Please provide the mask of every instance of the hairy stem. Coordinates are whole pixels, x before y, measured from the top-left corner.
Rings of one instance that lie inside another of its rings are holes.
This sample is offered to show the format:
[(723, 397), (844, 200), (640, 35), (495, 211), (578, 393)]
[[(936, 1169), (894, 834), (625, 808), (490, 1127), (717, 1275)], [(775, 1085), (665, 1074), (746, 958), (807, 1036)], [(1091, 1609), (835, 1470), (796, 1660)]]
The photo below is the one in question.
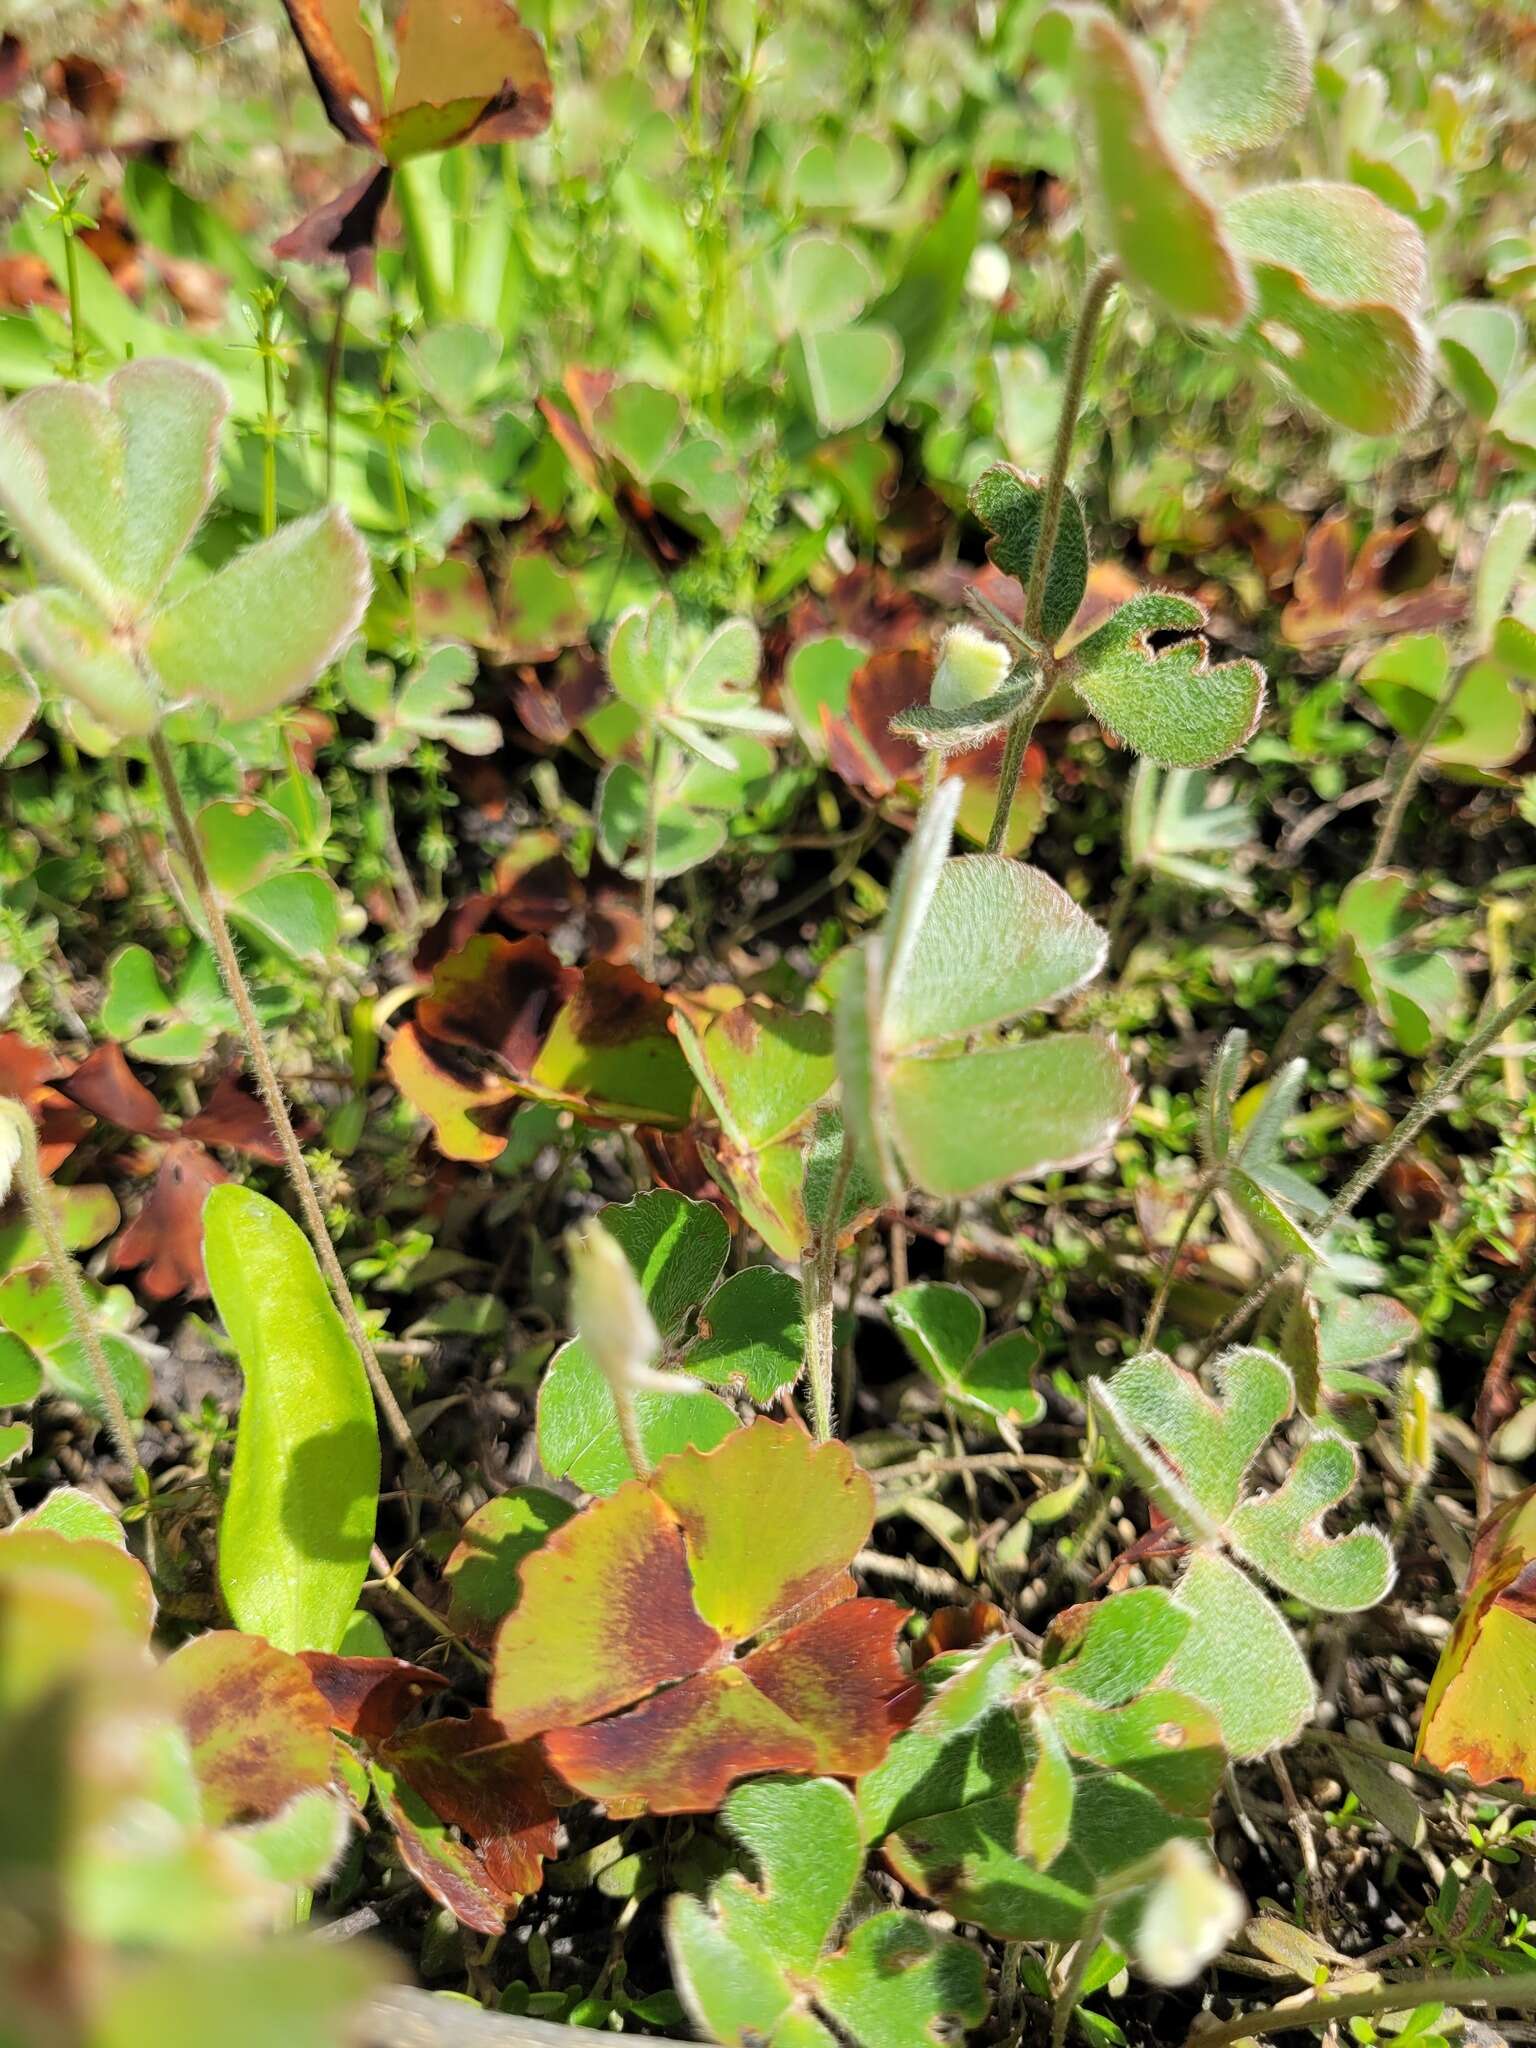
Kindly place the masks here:
[(80, 1272), (68, 1248), (60, 1226), (51, 1186), (42, 1171), (32, 1118), (22, 1104), (0, 1100), (0, 1117), (13, 1126), (17, 1143), (15, 1169), (27, 1212), (42, 1238), (54, 1281), (65, 1301), (74, 1329), (83, 1349), (114, 1446), (137, 1484), (144, 1477), (134, 1432), (90, 1310)]
[(646, 1480), (654, 1469), (647, 1450), (639, 1422), (637, 1405), (633, 1388), (616, 1377), (609, 1381), (620, 1439), (627, 1459), (636, 1478)]
[(328, 502), (333, 496), (336, 453), (338, 396), (346, 320), (352, 288), (350, 277), (338, 292), (332, 329), (327, 355), (324, 389), (324, 496)]
[(1157, 1289), (1143, 1328), (1139, 1349), (1149, 1350), (1157, 1337), (1183, 1250), (1196, 1221), (1223, 1178), (1223, 1166), (1219, 1164), (1204, 1174), (1194, 1187), (1189, 1204), (1167, 1256)]
[[(1099, 323), (1118, 274), (1113, 262), (1103, 262), (1093, 271), (1085, 291), (1069, 355), (1057, 429), (1025, 595), (1023, 628), (1025, 637), (1037, 647), (1042, 647), (1042, 622), (1047, 579), (1059, 530), (1073, 445)], [(1056, 665), (1050, 649), (1045, 647), (1038, 684), (1018, 710), (1008, 729), (996, 809), (987, 844), (988, 852), (998, 852), (1003, 845), (1029, 738), (1055, 679)]]
[[(1368, 1190), (1412, 1142), (1510, 1024), (1536, 1005), (1536, 983), (1534, 979), (1481, 1025), (1453, 1063), (1408, 1111), (1392, 1134), (1372, 1151), (1339, 1193), (1315, 1229), (1318, 1243), (1324, 1242), (1332, 1229), (1349, 1215)], [(1303, 1260), (1303, 1254), (1293, 1254), (1271, 1268), (1211, 1337), (1201, 1353), (1199, 1363), (1213, 1355), (1245, 1325), (1278, 1286)]]
[(818, 1442), (831, 1438), (834, 1424), (833, 1390), (835, 1359), (834, 1329), (835, 1313), (834, 1288), (840, 1220), (856, 1153), (852, 1132), (845, 1124), (842, 1146), (827, 1193), (825, 1211), (802, 1263), (802, 1294), (805, 1330), (805, 1363), (813, 1432)]
[(1405, 819), (1407, 808), (1422, 771), (1425, 754), (1449, 717), (1468, 671), (1464, 666), (1435, 704), (1421, 730), (1411, 741), (1401, 742), (1388, 769), (1390, 794), (1381, 818), (1369, 865), (1373, 869), (1387, 866), (1390, 862)]
[(1422, 2005), (1483, 2006), (1526, 2009), (1536, 2005), (1536, 1972), (1498, 1976), (1435, 1975), (1389, 1981), (1367, 1991), (1341, 1994), (1323, 1990), (1223, 2021), (1200, 2018), (1189, 2033), (1184, 2048), (1222, 2048), (1261, 2035), (1323, 2028), (1333, 2023), (1395, 2012), (1406, 2013)]
[(643, 834), (642, 924), (643, 932), (640, 971), (648, 979), (654, 979), (656, 944), (655, 918), (656, 908), (656, 866), (659, 818), (659, 794), (661, 739), (658, 731), (652, 735), (647, 757), (646, 778), (646, 797)]
[(289, 1179), (298, 1198), (305, 1226), (343, 1321), (363, 1361), (380, 1410), (396, 1444), (422, 1491), (435, 1498), (436, 1490), (424, 1458), (366, 1332), (326, 1224), (319, 1197), (302, 1152), (283, 1091), (271, 1059), (224, 913), (215, 891), (176, 776), (173, 760), (163, 734), (156, 730), (149, 739), (150, 754), (165, 797), (179, 851), (187, 862), (208, 926), (221, 976), (238, 1014), (242, 1034), (258, 1087), (283, 1153)]

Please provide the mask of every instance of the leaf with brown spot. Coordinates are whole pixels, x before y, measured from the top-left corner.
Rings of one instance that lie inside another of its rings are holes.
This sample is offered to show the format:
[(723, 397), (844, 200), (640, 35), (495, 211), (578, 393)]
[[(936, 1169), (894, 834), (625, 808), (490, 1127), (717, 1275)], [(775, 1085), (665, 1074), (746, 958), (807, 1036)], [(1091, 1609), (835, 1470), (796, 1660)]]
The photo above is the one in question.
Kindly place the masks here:
[(597, 961), (583, 969), (566, 968), (542, 939), (511, 940), (484, 932), (439, 962), (413, 1024), (397, 1034), (385, 1064), (409, 1101), (432, 1118), (448, 1157), (495, 1158), (505, 1143), (482, 1118), (510, 1094), (568, 1108), (588, 1122), (684, 1127), (695, 1091), (691, 1071), (669, 1027), (670, 1010), (661, 991), (628, 967)]
[(205, 1818), (215, 1827), (272, 1818), (302, 1791), (328, 1787), (333, 1767), (329, 1709), (302, 1661), (255, 1636), (224, 1629), (194, 1639), (170, 1656), (161, 1671), (191, 1748), (193, 1767), (202, 1791)]
[(306, 1650), (297, 1654), (328, 1709), (330, 1727), (375, 1748), (393, 1736), (405, 1717), (426, 1698), (445, 1689), (449, 1681), (442, 1675), (399, 1658), (347, 1656)]
[(1528, 1790), (1536, 1789), (1536, 1488), (1531, 1488), (1503, 1503), (1480, 1529), (1470, 1560), (1462, 1609), (1442, 1652), (1425, 1701), (1415, 1754), (1441, 1771), (1464, 1770), (1476, 1786), (1514, 1779)]
[(1355, 552), (1353, 523), (1347, 510), (1338, 507), (1317, 523), (1308, 534), (1292, 597), (1281, 617), (1282, 636), (1290, 645), (1309, 651), (1364, 636), (1432, 629), (1454, 622), (1465, 612), (1466, 595), (1441, 574), (1439, 551), (1424, 529), (1412, 521), (1370, 533)]
[(799, 1424), (758, 1421), (706, 1452), (685, 1450), (577, 1515), (522, 1564), (523, 1597), (498, 1632), (494, 1652), (491, 1710), (516, 1742), (542, 1733), (551, 1763), (575, 1789), (621, 1813), (707, 1811), (737, 1778), (768, 1770), (860, 1772), (879, 1762), (915, 1696), (894, 1647), (906, 1610), (856, 1597), (846, 1570), (873, 1523), (873, 1488), (841, 1443), (814, 1444)]
[(181, 1292), (198, 1299), (208, 1294), (202, 1247), (202, 1211), (210, 1190), (231, 1179), (199, 1142), (179, 1137), (167, 1146), (152, 1188), (136, 1216), (110, 1247), (109, 1264), (113, 1272), (143, 1267), (140, 1285), (155, 1300), (166, 1300)]

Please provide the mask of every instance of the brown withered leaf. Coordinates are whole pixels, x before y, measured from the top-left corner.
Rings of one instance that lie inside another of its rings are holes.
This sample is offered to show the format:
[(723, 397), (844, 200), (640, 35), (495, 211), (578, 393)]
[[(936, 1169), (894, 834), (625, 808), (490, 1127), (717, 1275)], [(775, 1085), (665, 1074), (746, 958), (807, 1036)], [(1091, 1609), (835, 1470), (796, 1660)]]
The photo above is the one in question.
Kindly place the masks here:
[(0, 1095), (20, 1102), (28, 1108), (38, 1132), (39, 1161), (44, 1175), (52, 1175), (91, 1128), (91, 1119), (53, 1085), (71, 1072), (69, 1065), (47, 1050), (29, 1043), (15, 1032), (0, 1033)]
[(211, 1189), (231, 1179), (199, 1142), (178, 1137), (167, 1145), (150, 1192), (134, 1219), (112, 1244), (107, 1261), (114, 1272), (143, 1267), (139, 1285), (155, 1300), (166, 1300), (181, 1292), (198, 1299), (208, 1294), (202, 1251), (202, 1210)]
[(164, 1138), (171, 1134), (171, 1126), (154, 1095), (133, 1075), (121, 1046), (113, 1041), (104, 1041), (59, 1083), (61, 1091), (92, 1114), (124, 1130), (143, 1137)]
[(424, 935), (413, 962), (417, 974), (429, 974), (440, 961), (483, 931), (515, 938), (563, 934), (581, 957), (625, 964), (637, 954), (644, 932), (630, 888), (598, 862), (584, 879), (577, 875), (562, 852), (559, 838), (552, 830), (524, 833), (497, 863), (490, 891), (454, 902)]
[[(180, 1126), (180, 1137), (232, 1150), (273, 1165), (281, 1165), (285, 1155), (266, 1108), (244, 1080), (238, 1061), (222, 1074), (207, 1102)], [(301, 1142), (315, 1131), (313, 1119), (304, 1119), (296, 1127)]]
[(1292, 597), (1282, 613), (1281, 632), (1288, 644), (1308, 651), (1363, 637), (1435, 629), (1455, 621), (1465, 610), (1466, 594), (1444, 577), (1438, 548), (1422, 526), (1412, 521), (1370, 533), (1355, 551), (1353, 522), (1347, 510), (1339, 507), (1325, 516), (1308, 534)]
[(1007, 1631), (1007, 1616), (994, 1602), (980, 1599), (965, 1606), (943, 1606), (931, 1615), (921, 1635), (913, 1646), (912, 1657), (914, 1668), (919, 1668), (936, 1657), (951, 1651), (973, 1648)]
[(430, 1696), (447, 1688), (448, 1680), (440, 1674), (399, 1658), (350, 1656), (306, 1651), (298, 1654), (327, 1707), (331, 1727), (375, 1749), (394, 1735), (407, 1715)]

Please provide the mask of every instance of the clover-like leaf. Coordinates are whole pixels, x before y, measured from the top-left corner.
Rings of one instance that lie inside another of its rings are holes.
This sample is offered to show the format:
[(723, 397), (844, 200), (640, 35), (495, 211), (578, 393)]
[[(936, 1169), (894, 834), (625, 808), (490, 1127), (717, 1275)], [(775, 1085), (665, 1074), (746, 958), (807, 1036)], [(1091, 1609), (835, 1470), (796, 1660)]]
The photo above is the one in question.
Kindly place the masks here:
[[(716, 1291), (730, 1244), (727, 1226), (717, 1207), (656, 1189), (601, 1211), (601, 1223), (630, 1262), (663, 1346), (660, 1367), (686, 1366), (696, 1316)], [(581, 1338), (573, 1338), (554, 1355), (540, 1384), (537, 1431), (542, 1464), (553, 1477), (568, 1477), (590, 1493), (610, 1494), (632, 1476), (608, 1382)], [(647, 1387), (634, 1395), (640, 1437), (653, 1462), (693, 1445), (704, 1450), (718, 1444), (737, 1426), (734, 1410), (681, 1369), (676, 1396)], [(799, 1374), (800, 1349), (796, 1346), (790, 1380)]]
[(191, 1064), (204, 1057), (220, 1036), (238, 1031), (238, 1014), (223, 987), (211, 949), (201, 945), (194, 947), (173, 990), (164, 985), (152, 955), (143, 946), (132, 944), (120, 948), (107, 962), (105, 991), (98, 1017), (101, 1028), (137, 1059), (174, 1065)]
[(910, 1181), (935, 1193), (956, 1195), (1092, 1158), (1106, 1146), (1131, 1106), (1132, 1089), (1123, 1061), (1111, 1042), (1092, 1034), (1067, 1034), (967, 1047), (966, 1040), (1059, 999), (1093, 976), (1104, 959), (1105, 935), (1048, 876), (1014, 861), (987, 855), (945, 859), (961, 786), (949, 780), (928, 804), (898, 867), (884, 930), (849, 959), (836, 1014), (836, 1041), (845, 1112), (865, 1164), (895, 1200)]
[[(22, 1266), (0, 1281), (0, 1378), (5, 1390), (5, 1406), (30, 1401), (44, 1384), (78, 1405), (99, 1422), (109, 1421), (73, 1312), (48, 1266)], [(153, 1390), (148, 1360), (155, 1352), (133, 1336), (140, 1315), (130, 1291), (123, 1287), (106, 1288), (82, 1276), (85, 1305), (123, 1407), (132, 1421), (144, 1417)]]
[(1504, 1501), (1479, 1531), (1467, 1572), (1462, 1607), (1441, 1655), (1425, 1701), (1416, 1753), (1440, 1771), (1463, 1770), (1479, 1786), (1511, 1778), (1528, 1789), (1536, 1785), (1536, 1592), (1536, 1487)]
[(1191, 156), (1200, 160), (1234, 157), (1273, 144), (1305, 114), (1311, 88), (1311, 54), (1306, 28), (1293, 0), (1270, 0), (1257, 8), (1248, 0), (1206, 0), (1196, 15), (1182, 58), (1164, 81), (1163, 115), (1172, 138)]
[(735, 1871), (714, 1884), (707, 1904), (683, 1892), (668, 1907), (667, 1938), (677, 1981), (692, 2015), (715, 2041), (736, 2048), (771, 2039), (787, 2048), (829, 2048), (834, 2039), (869, 2048), (936, 2048), (953, 2023), (978, 2025), (987, 2011), (983, 1958), (970, 1944), (932, 1930), (914, 1913), (890, 1910), (858, 1922), (840, 1949), (826, 1951), (863, 1867), (863, 1843), (852, 1796), (831, 1779), (771, 1781), (741, 1787), (727, 1800), (723, 1821), (751, 1852), (761, 1877), (756, 1886)]
[[(247, 933), (287, 957), (319, 965), (333, 959), (341, 937), (341, 908), (335, 885), (321, 867), (304, 857), (293, 824), (273, 806), (246, 801), (220, 800), (206, 806), (194, 821), (211, 882), (229, 917)], [(172, 862), (187, 913), (196, 928), (207, 930), (198, 892), (184, 861), (177, 856)]]
[(589, 1122), (640, 1123), (675, 1130), (686, 1123), (693, 1096), (693, 1077), (668, 1024), (669, 1010), (660, 990), (630, 969), (599, 960), (581, 969), (565, 966), (541, 938), (512, 941), (498, 933), (481, 933), (441, 959), (434, 968), (430, 991), (392, 1041), (384, 1063), (397, 1087), (434, 1125), (439, 1146), (449, 1157), (487, 1160), (502, 1152), (513, 1099), (528, 1098), (571, 1110)]
[[(560, 1528), (523, 1566), (521, 1599), (497, 1632), (490, 1705), (510, 1741), (541, 1737), (548, 1760), (567, 1783), (619, 1813), (700, 1811), (713, 1808), (736, 1778), (770, 1770), (855, 1775), (879, 1762), (901, 1717), (910, 1686), (894, 1650), (905, 1609), (853, 1597), (846, 1567), (871, 1529), (874, 1489), (842, 1444), (814, 1445), (800, 1426), (759, 1420), (706, 1453), (692, 1448), (664, 1460), (646, 1481), (631, 1481)], [(764, 1500), (779, 1510), (765, 1521)]]
[(1149, 68), (1141, 52), (1109, 14), (1097, 6), (1073, 10), (1076, 28), (1073, 77), (1089, 131), (1095, 184), (1108, 240), (1125, 279), (1159, 300), (1178, 318), (1231, 331), (1242, 325), (1252, 305), (1252, 289), (1241, 255), (1229, 239), (1221, 215), (1166, 134)]
[(1323, 1517), (1350, 1492), (1358, 1470), (1355, 1452), (1342, 1438), (1322, 1432), (1308, 1437), (1280, 1488), (1272, 1494), (1247, 1495), (1248, 1469), (1271, 1433), (1294, 1409), (1291, 1375), (1275, 1356), (1250, 1347), (1224, 1353), (1212, 1367), (1220, 1398), (1159, 1353), (1146, 1353), (1123, 1366), (1109, 1381), (1092, 1381), (1091, 1398), (1127, 1469), (1186, 1533), (1206, 1546), (1219, 1543), (1288, 1592), (1330, 1611), (1350, 1611), (1375, 1604), (1389, 1588), (1393, 1574), (1391, 1550), (1381, 1533), (1363, 1526), (1335, 1538), (1324, 1533)]
[(61, 691), (112, 733), (139, 736), (154, 731), (166, 709), (189, 697), (241, 718), (269, 710), (302, 692), (332, 660), (362, 619), (372, 582), (365, 548), (345, 514), (333, 507), (301, 519), (233, 557), (211, 575), (167, 597), (168, 581), (208, 505), (227, 395), (217, 379), (186, 363), (153, 359), (128, 364), (99, 385), (41, 385), (0, 414), (0, 504), (26, 543), (62, 584), (20, 599), (6, 614), (6, 648), (23, 669)]
[(1413, 224), (1359, 185), (1304, 182), (1258, 188), (1242, 193), (1224, 210), (1223, 225), (1252, 271), (1259, 304), (1247, 341), (1326, 416), (1361, 434), (1385, 434), (1413, 424), (1429, 396), (1429, 344), (1420, 322), (1426, 272), (1423, 238)]
[[(1169, 1839), (1197, 1841), (1224, 1763), (1215, 1715), (1201, 1702), (1154, 1682), (1190, 1629), (1190, 1616), (1163, 1590), (1148, 1587), (1089, 1608), (1067, 1658), (1031, 1681), (1006, 1638), (974, 1656), (943, 1656), (922, 1669), (928, 1696), (914, 1724), (897, 1736), (884, 1763), (860, 1779), (857, 1797), (864, 1829), (906, 1884), (1004, 1939), (1072, 1940), (1110, 1899), (1106, 1932), (1129, 1950), (1145, 1906), (1145, 1889), (1132, 1872)], [(1071, 1768), (1070, 1792), (1061, 1768), (1064, 1757)]]
[(502, 730), (494, 718), (472, 712), (472, 686), (477, 667), (472, 652), (459, 643), (447, 642), (431, 649), (420, 663), (396, 680), (386, 664), (369, 662), (361, 641), (350, 649), (340, 675), (341, 688), (352, 704), (375, 723), (375, 738), (350, 750), (354, 766), (369, 771), (392, 768), (407, 763), (422, 740), (432, 740), (468, 755), (493, 754), (502, 743)]
[[(1073, 649), (1066, 666), (1067, 677), (1103, 724), (1133, 748), (1166, 767), (1209, 767), (1240, 749), (1254, 732), (1264, 704), (1265, 674), (1256, 662), (1244, 659), (1212, 666), (1203, 632), (1208, 617), (1203, 606), (1173, 592), (1150, 591), (1133, 598)], [(1159, 651), (1152, 650), (1151, 635), (1170, 632), (1193, 635)]]
[(816, 1111), (835, 1081), (832, 1019), (821, 1013), (794, 1013), (763, 1001), (741, 1002), (699, 1023), (679, 1007), (673, 1018), (674, 1030), (719, 1127), (697, 1133), (704, 1154), (752, 1226), (778, 1256), (795, 1260), (805, 1248), (809, 1234), (801, 1197), (805, 1145)]
[[(987, 544), (988, 557), (998, 569), (1028, 587), (1044, 505), (1044, 485), (1007, 463), (996, 463), (984, 470), (970, 489), (970, 511), (993, 537)], [(1057, 533), (1045, 579), (1041, 619), (1046, 640), (1053, 644), (1067, 632), (1081, 604), (1087, 584), (1090, 555), (1085, 522), (1077, 496), (1069, 486), (1064, 489)]]
[(1306, 1662), (1280, 1612), (1238, 1567), (1218, 1552), (1198, 1548), (1190, 1555), (1176, 1589), (1177, 1604), (1194, 1617), (1162, 1674), (1164, 1683), (1205, 1703), (1217, 1716), (1224, 1748), (1236, 1758), (1262, 1755), (1293, 1740), (1312, 1718), (1316, 1695)]
[(1400, 732), (1416, 739), (1449, 691), (1451, 699), (1426, 750), (1429, 760), (1485, 771), (1498, 769), (1520, 757), (1529, 742), (1530, 726), (1517, 676), (1532, 665), (1536, 647), (1523, 645), (1532, 630), (1519, 619), (1508, 617), (1491, 625), (1488, 656), (1453, 673), (1449, 650), (1440, 634), (1426, 633), (1403, 636), (1377, 651), (1360, 671), (1360, 681)]
[(450, 1592), (449, 1620), (454, 1627), (477, 1641), (489, 1641), (495, 1627), (520, 1597), (522, 1563), (575, 1512), (570, 1503), (542, 1488), (518, 1485), (488, 1501), (467, 1519), (443, 1569)]
[(258, 1637), (233, 1630), (214, 1630), (183, 1645), (162, 1666), (163, 1678), (189, 1742), (205, 1818), (215, 1827), (272, 1818), (303, 1791), (328, 1788), (333, 1772), (330, 1712), (303, 1662)]
[(1408, 907), (1415, 883), (1404, 871), (1387, 869), (1359, 876), (1346, 888), (1338, 907), (1339, 931), (1349, 947), (1355, 981), (1407, 1053), (1421, 1054), (1449, 1028), (1464, 1000), (1464, 980), (1453, 959), (1441, 951), (1416, 951), (1413, 942), (1421, 924)]
[(921, 1283), (893, 1292), (886, 1308), (911, 1357), (958, 1408), (976, 1410), (1026, 1427), (1042, 1419), (1045, 1400), (1030, 1380), (1041, 1359), (1041, 1344), (1026, 1330), (1010, 1330), (984, 1346), (985, 1318), (979, 1305), (965, 1288), (949, 1283)]
[(1445, 307), (1435, 321), (1435, 334), (1444, 380), (1474, 418), (1486, 424), (1492, 419), (1504, 390), (1514, 377), (1524, 353), (1524, 326), (1511, 307), (1491, 301), (1467, 300)]
[(188, 363), (151, 358), (127, 364), (97, 385), (75, 382), (44, 383), (0, 412), (0, 502), (19, 535), (49, 574), (79, 593), (113, 625), (144, 616), (154, 607), (176, 562), (190, 543), (212, 496), (220, 432), (228, 410), (229, 396), (218, 378)]

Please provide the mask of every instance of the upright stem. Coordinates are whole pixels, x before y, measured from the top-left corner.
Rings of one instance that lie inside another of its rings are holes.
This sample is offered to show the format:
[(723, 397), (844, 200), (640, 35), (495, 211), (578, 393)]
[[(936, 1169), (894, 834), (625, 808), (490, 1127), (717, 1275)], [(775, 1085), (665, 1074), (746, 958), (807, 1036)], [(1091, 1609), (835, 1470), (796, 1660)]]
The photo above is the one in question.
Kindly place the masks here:
[(996, 810), (988, 842), (988, 851), (999, 851), (1004, 841), (1029, 738), (1057, 675), (1053, 650), (1043, 643), (1042, 622), (1047, 579), (1059, 531), (1073, 444), (1099, 324), (1118, 272), (1112, 261), (1100, 262), (1088, 280), (1069, 354), (1060, 412), (1025, 596), (1023, 629), (1026, 638), (1042, 651), (1040, 680), (1016, 713), (1008, 731)]
[(636, 1478), (642, 1480), (649, 1478), (653, 1469), (640, 1426), (637, 1405), (633, 1389), (616, 1378), (609, 1381), (620, 1439), (628, 1461)]
[(834, 1422), (835, 1312), (834, 1289), (840, 1221), (856, 1152), (852, 1131), (845, 1125), (842, 1148), (828, 1189), (825, 1210), (802, 1265), (802, 1295), (805, 1330), (805, 1359), (813, 1432), (819, 1442), (831, 1438)]
[(643, 846), (642, 915), (643, 934), (640, 971), (648, 979), (654, 979), (656, 943), (655, 917), (656, 905), (656, 865), (659, 816), (659, 794), (661, 735), (658, 730), (652, 734), (648, 753), (646, 775), (646, 798)]
[(1073, 2013), (1077, 2006), (1088, 1969), (1098, 1948), (1109, 1909), (1109, 1900), (1097, 1903), (1075, 1946), (1066, 1979), (1053, 2004), (1051, 2039), (1052, 2048), (1064, 2048)]
[[(1404, 1151), (1512, 1022), (1536, 1005), (1536, 981), (1532, 980), (1476, 1030), (1456, 1060), (1403, 1118), (1389, 1138), (1373, 1150), (1333, 1200), (1314, 1232), (1319, 1243), (1324, 1242), (1332, 1229), (1350, 1213), (1367, 1191)], [(1269, 1270), (1213, 1335), (1201, 1353), (1201, 1363), (1235, 1335), (1281, 1283), (1303, 1260), (1303, 1254), (1292, 1254)]]
[(1139, 1348), (1144, 1351), (1150, 1349), (1157, 1336), (1184, 1247), (1196, 1221), (1210, 1196), (1215, 1192), (1223, 1177), (1223, 1167), (1220, 1163), (1203, 1175), (1192, 1192), (1191, 1199), (1168, 1254), (1142, 1333)]
[(313, 1180), (302, 1153), (282, 1088), (270, 1056), (223, 910), (212, 883), (196, 832), (182, 796), (170, 751), (161, 732), (151, 734), (148, 748), (166, 800), (178, 846), (190, 870), (207, 923), (224, 984), (235, 1006), (258, 1087), (283, 1153), (288, 1175), (299, 1201), (306, 1228), (341, 1316), (364, 1364), (378, 1404), (398, 1448), (424, 1492), (436, 1495), (430, 1472), (366, 1331), (334, 1247)]
[(324, 393), (324, 495), (329, 502), (333, 496), (336, 452), (337, 407), (346, 318), (352, 287), (350, 278), (338, 293), (330, 342), (327, 354)]
[(18, 1103), (2, 1101), (0, 1115), (13, 1126), (17, 1140), (16, 1173), (28, 1213), (42, 1237), (54, 1281), (63, 1296), (77, 1336), (83, 1348), (113, 1443), (136, 1482), (143, 1476), (134, 1433), (87, 1300), (81, 1276), (60, 1228), (51, 1187), (42, 1171), (31, 1115)]
[(1423, 727), (1413, 740), (1400, 746), (1394, 775), (1390, 763), (1391, 793), (1381, 819), (1370, 863), (1372, 869), (1389, 865), (1405, 818), (1407, 807), (1420, 776), (1425, 754), (1450, 715), (1468, 671), (1464, 666), (1433, 708)]

